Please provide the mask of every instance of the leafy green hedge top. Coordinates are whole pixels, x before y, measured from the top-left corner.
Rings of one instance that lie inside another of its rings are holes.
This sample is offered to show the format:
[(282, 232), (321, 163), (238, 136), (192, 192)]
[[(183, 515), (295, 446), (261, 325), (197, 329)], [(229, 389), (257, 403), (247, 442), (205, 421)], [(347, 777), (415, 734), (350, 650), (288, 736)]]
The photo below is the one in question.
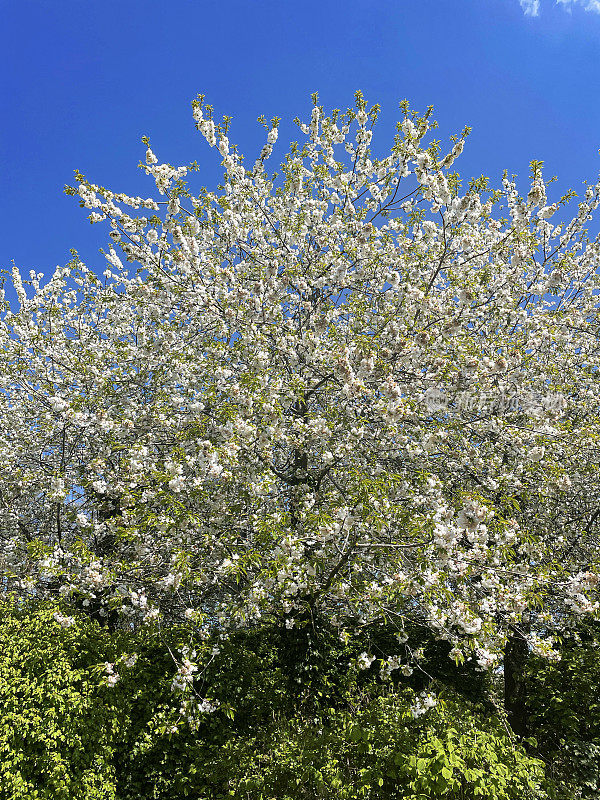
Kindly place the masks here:
[[(198, 680), (202, 692), (222, 701), (217, 711), (204, 717), (195, 731), (178, 721), (180, 700), (170, 689), (176, 665), (168, 651), (191, 639), (188, 631), (110, 632), (84, 617), (65, 628), (56, 620), (57, 607), (26, 609), (5, 603), (0, 622), (0, 800), (171, 800), (175, 798), (259, 800), (356, 800), (360, 798), (416, 800), (443, 797), (453, 800), (481, 797), (502, 800), (545, 797), (542, 764), (514, 745), (499, 721), (483, 714), (453, 691), (441, 692), (439, 705), (423, 717), (412, 717), (415, 690), (400, 682), (380, 682), (376, 669), (362, 671), (348, 665), (354, 656), (338, 641), (312, 660), (320, 675), (311, 679), (311, 658), (304, 658), (306, 678), (296, 696), (290, 695), (290, 674), (282, 660), (282, 641), (271, 631), (246, 632), (221, 643), (219, 656), (213, 657), (213, 643), (196, 642), (205, 667)], [(107, 685), (105, 663), (118, 664), (119, 679), (112, 688)], [(128, 668), (124, 660), (134, 650), (139, 658)]]

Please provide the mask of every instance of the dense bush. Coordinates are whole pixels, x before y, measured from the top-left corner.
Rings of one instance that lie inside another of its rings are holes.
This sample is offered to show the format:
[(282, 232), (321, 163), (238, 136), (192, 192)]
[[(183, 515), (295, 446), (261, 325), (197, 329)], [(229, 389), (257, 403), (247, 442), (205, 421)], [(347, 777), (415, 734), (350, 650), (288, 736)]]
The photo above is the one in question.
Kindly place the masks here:
[(89, 624), (77, 624), (63, 630), (48, 611), (26, 614), (4, 607), (0, 632), (0, 784), (3, 798), (46, 798), (56, 800), (71, 798), (109, 798), (114, 796), (108, 787), (114, 784), (113, 759), (117, 716), (109, 698), (90, 668), (92, 664), (105, 660), (105, 644), (95, 627)]
[(537, 739), (538, 751), (546, 763), (546, 771), (557, 783), (560, 797), (600, 798), (600, 626), (596, 621), (578, 625), (562, 637), (560, 663), (548, 662), (541, 658), (531, 658), (528, 667), (528, 712), (531, 731)]
[[(303, 797), (351, 800), (362, 798), (509, 798), (544, 797), (542, 764), (514, 744), (500, 721), (438, 681), (439, 704), (425, 715), (413, 715), (423, 677), (381, 679), (377, 660), (367, 670), (356, 667), (356, 644), (351, 648), (326, 633), (311, 637), (305, 630), (241, 632), (216, 646), (179, 629), (112, 632), (83, 616), (65, 628), (55, 607), (27, 609), (5, 604), (0, 625), (0, 771), (2, 800), (124, 800), (184, 797), (212, 800), (219, 798), (295, 800)], [(204, 715), (196, 727), (179, 718), (180, 697), (170, 689), (177, 667), (170, 653), (186, 645), (195, 647), (204, 668), (195, 682), (198, 691), (222, 702), (215, 712)], [(364, 645), (385, 644), (384, 632), (376, 631)], [(120, 678), (109, 687), (105, 661)], [(125, 661), (134, 650), (138, 660), (128, 668)], [(301, 686), (296, 680), (301, 671), (306, 676)]]

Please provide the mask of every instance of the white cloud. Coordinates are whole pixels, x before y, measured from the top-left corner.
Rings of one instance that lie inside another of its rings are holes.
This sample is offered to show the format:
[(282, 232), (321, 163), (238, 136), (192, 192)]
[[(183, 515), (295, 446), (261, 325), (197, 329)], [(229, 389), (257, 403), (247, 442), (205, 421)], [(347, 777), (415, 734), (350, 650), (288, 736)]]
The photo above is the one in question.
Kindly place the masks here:
[[(571, 12), (574, 4), (578, 3), (583, 6), (584, 10), (600, 13), (600, 0), (555, 0), (556, 4), (563, 6), (565, 10)], [(521, 6), (526, 16), (539, 16), (540, 12), (540, 0), (519, 0)]]
[(539, 16), (539, 0), (520, 0), (520, 4), (523, 9), (525, 14), (529, 16)]

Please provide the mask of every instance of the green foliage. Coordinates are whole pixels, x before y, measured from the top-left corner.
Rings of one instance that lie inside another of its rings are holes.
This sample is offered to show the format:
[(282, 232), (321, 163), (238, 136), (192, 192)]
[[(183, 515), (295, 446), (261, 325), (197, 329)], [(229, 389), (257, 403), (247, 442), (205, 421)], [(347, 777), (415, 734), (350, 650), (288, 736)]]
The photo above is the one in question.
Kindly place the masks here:
[(600, 798), (600, 623), (592, 621), (583, 623), (563, 635), (560, 650), (562, 659), (558, 662), (549, 662), (541, 658), (532, 658), (529, 663), (528, 696), (530, 727), (536, 738), (539, 752), (547, 765), (547, 772), (557, 783), (556, 795), (562, 800), (569, 798)]
[[(223, 641), (206, 642), (186, 629), (122, 631), (113, 632), (87, 617), (76, 618), (69, 627), (61, 627), (51, 605), (33, 609), (4, 604), (0, 621), (0, 800), (48, 799), (113, 800), (192, 798), (196, 800), (299, 800), (303, 798), (349, 800), (419, 800), (442, 797), (452, 800), (545, 798), (542, 764), (513, 742), (498, 718), (437, 679), (439, 705), (421, 717), (411, 713), (419, 693), (427, 684), (423, 673), (404, 678), (395, 670), (390, 681), (381, 681), (377, 660), (369, 669), (359, 670), (355, 660), (363, 648), (381, 657), (400, 648), (384, 625), (344, 644), (334, 632), (298, 619), (295, 626), (239, 631)], [(220, 699), (219, 710), (202, 716), (198, 726), (190, 726), (179, 714), (180, 698), (170, 690), (176, 667), (172, 654), (185, 645), (195, 648), (199, 667), (195, 686), (200, 695)], [(447, 656), (426, 642), (433, 673), (446, 667)], [(484, 684), (465, 669), (463, 675), (470, 695), (476, 696)], [(107, 686), (105, 662), (113, 663), (120, 677), (114, 687)], [(417, 631), (410, 631), (407, 646), (417, 646)], [(139, 657), (127, 668), (124, 658), (133, 651)]]
[(89, 663), (101, 659), (100, 641), (94, 626), (77, 623), (63, 630), (48, 609), (35, 614), (18, 613), (15, 607), (2, 608), (0, 632), (0, 797), (5, 798), (23, 798), (57, 800), (108, 800), (114, 797), (113, 741), (115, 721), (109, 705), (101, 700), (102, 690), (88, 668)]
[[(414, 698), (412, 692), (378, 691), (373, 687), (373, 692), (356, 692), (346, 709), (324, 709), (320, 715), (310, 718), (298, 714), (286, 721), (275, 720), (272, 725), (250, 737), (231, 738), (221, 756), (229, 759), (229, 797), (287, 800), (306, 797), (355, 800), (359, 798), (416, 800), (443, 797), (453, 800), (481, 797), (501, 800), (546, 797), (543, 787), (543, 769), (540, 762), (527, 756), (521, 748), (512, 744), (498, 721), (486, 722), (483, 716), (454, 698), (448, 699), (424, 721), (413, 719), (409, 709)], [(454, 726), (460, 724), (460, 733)]]

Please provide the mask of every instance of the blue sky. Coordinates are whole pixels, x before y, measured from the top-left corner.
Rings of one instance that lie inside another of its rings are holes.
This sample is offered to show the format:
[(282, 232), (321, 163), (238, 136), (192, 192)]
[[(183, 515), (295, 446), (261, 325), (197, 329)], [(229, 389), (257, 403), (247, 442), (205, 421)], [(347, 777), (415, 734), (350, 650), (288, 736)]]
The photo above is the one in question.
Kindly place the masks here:
[[(300, 0), (205, 0), (103, 0), (94, 4), (77, 0), (0, 0), (1, 19), (0, 240), (0, 268), (10, 267), (12, 260), (24, 271), (34, 270), (46, 273), (69, 259), (69, 247), (77, 248), (88, 265), (105, 269), (97, 248), (106, 243), (106, 229), (91, 226), (76, 201), (61, 192), (77, 167), (92, 181), (129, 194), (151, 195), (153, 184), (136, 166), (144, 152), (139, 138), (146, 133), (160, 159), (179, 165), (198, 160), (203, 184), (214, 186), (220, 173), (217, 153), (209, 148), (194, 127), (189, 102), (202, 91), (219, 113), (234, 116), (231, 138), (252, 161), (264, 141), (256, 116), (308, 117), (313, 90), (327, 107), (351, 105), (353, 93), (359, 87), (370, 102), (380, 102), (383, 112), (376, 141), (382, 150), (391, 136), (401, 98), (420, 111), (433, 104), (440, 127), (435, 136), (443, 139), (470, 124), (474, 130), (456, 167), (465, 178), (484, 173), (496, 181), (504, 168), (526, 179), (530, 159), (545, 160), (547, 175), (559, 175), (558, 189), (580, 188), (584, 178), (594, 179), (600, 170), (600, 0), (417, 0)], [(282, 124), (276, 157), (295, 134), (291, 124)]]

